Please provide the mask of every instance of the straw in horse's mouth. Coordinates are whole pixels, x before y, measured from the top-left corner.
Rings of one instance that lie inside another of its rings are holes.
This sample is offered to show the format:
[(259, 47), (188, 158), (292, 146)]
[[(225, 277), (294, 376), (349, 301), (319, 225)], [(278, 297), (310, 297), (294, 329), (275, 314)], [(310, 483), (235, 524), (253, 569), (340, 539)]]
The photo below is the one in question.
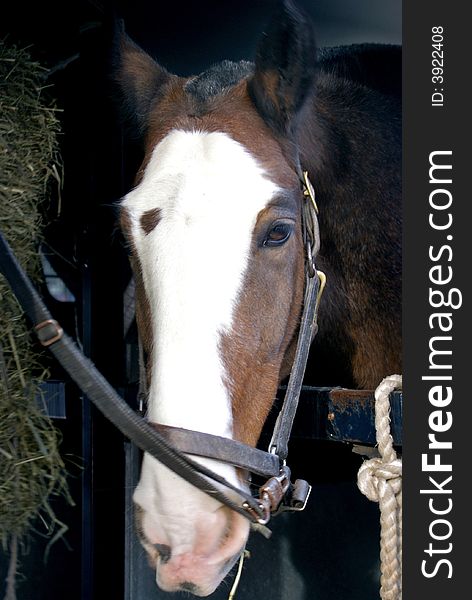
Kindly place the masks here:
[(234, 565), (241, 555), (241, 551), (239, 551), (236, 553), (231, 557), (225, 561), (220, 570), (220, 573), (227, 572), (229, 573), (230, 570)]

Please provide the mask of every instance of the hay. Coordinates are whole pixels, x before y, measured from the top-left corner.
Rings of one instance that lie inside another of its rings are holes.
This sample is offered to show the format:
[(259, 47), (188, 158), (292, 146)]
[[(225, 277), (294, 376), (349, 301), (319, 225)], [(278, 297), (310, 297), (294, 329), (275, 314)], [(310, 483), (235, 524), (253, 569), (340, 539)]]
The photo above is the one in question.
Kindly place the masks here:
[[(68, 498), (64, 464), (59, 452), (60, 435), (48, 417), (43, 414), (35, 400), (39, 383), (48, 377), (44, 362), (31, 346), (30, 328), (23, 317), (22, 312), (5, 279), (0, 274), (0, 540), (5, 548), (16, 549), (18, 542), (24, 541), (29, 533), (34, 530), (54, 540), (66, 528), (55, 516), (51, 501), (54, 496), (64, 495)], [(38, 246), (43, 225), (42, 209), (49, 195), (51, 183), (59, 181), (60, 165), (57, 138), (59, 127), (55, 109), (47, 105), (43, 99), (44, 69), (31, 59), (27, 50), (10, 47), (0, 40), (0, 227), (21, 263), (32, 279), (38, 281), (40, 270)]]

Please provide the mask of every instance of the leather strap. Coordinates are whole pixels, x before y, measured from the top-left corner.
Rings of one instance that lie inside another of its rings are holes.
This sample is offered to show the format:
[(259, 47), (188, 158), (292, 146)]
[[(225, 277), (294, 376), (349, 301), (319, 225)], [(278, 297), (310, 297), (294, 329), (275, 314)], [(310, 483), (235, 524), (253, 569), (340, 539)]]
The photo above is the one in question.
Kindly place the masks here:
[(320, 278), (316, 272), (314, 277), (307, 276), (303, 314), (297, 344), (295, 356), (283, 404), (278, 416), (269, 447), (269, 452), (277, 455), (282, 461), (286, 460), (288, 452), (288, 444), (297, 408), (310, 347), (312, 340), (317, 328), (317, 314), (318, 294), (320, 287)]
[(209, 434), (161, 424), (149, 422), (151, 426), (174, 447), (184, 453), (213, 459), (233, 465), (267, 478), (280, 475), (280, 462), (278, 456), (251, 447), (246, 444), (231, 439)]
[[(257, 499), (240, 489), (209, 469), (190, 459), (175, 449), (150, 425), (133, 411), (128, 405), (114, 390), (88, 358), (84, 356), (73, 341), (65, 334), (49, 312), (17, 260), (2, 233), (0, 231), (0, 270), (6, 278), (12, 290), (26, 314), (35, 325), (41, 344), (48, 347), (72, 379), (103, 414), (109, 420), (128, 438), (144, 451), (149, 453), (171, 470), (202, 491), (250, 520), (267, 522), (267, 512)], [(240, 496), (242, 502), (238, 504), (221, 491), (221, 486), (234, 492)]]
[[(36, 332), (41, 343), (49, 348), (72, 379), (97, 407), (123, 434), (174, 472), (205, 493), (254, 522), (265, 524), (287, 495), (291, 495), (286, 504), (288, 508), (304, 507), (311, 487), (300, 479), (291, 487), (289, 470), (287, 466), (280, 467), (280, 459), (285, 461), (290, 434), (297, 406), (310, 345), (316, 330), (316, 317), (320, 286), (320, 278), (314, 264), (319, 242), (316, 206), (313, 189), (305, 172), (302, 181), (305, 199), (302, 210), (303, 230), (306, 252), (306, 277), (305, 299), (295, 358), (284, 402), (275, 427), (269, 454), (227, 438), (149, 423), (135, 413), (107, 382), (89, 359), (85, 357), (52, 317), (14, 256), (0, 231), (0, 267), (25, 312), (35, 325)], [(209, 469), (187, 457), (182, 452), (216, 459), (271, 478), (260, 490), (260, 498), (254, 498)], [(221, 486), (236, 493), (243, 502), (238, 504), (221, 491)], [(141, 370), (141, 384), (145, 383)]]
[(302, 171), (299, 161), (297, 159), (297, 170), (303, 190), (302, 219), (302, 228), (305, 247), (305, 262), (306, 274), (304, 303), (295, 355), (282, 407), (278, 416), (268, 451), (278, 455), (281, 461), (285, 461), (288, 454), (288, 444), (297, 408), (307, 362), (310, 346), (317, 331), (317, 313), (320, 296), (323, 291), (326, 279), (324, 274), (316, 270), (315, 260), (319, 250), (319, 229), (317, 216), (318, 210), (314, 190), (306, 171)]

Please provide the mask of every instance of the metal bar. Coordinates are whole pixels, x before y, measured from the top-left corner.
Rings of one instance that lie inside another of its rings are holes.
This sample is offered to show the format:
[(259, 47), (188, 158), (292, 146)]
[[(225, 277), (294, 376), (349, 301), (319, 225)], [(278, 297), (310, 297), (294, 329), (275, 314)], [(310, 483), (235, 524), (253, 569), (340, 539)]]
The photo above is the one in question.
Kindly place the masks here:
[[(298, 411), (292, 434), (292, 438), (338, 441), (372, 446), (376, 445), (375, 424), (375, 407), (374, 390), (349, 390), (341, 388), (320, 388), (303, 386)], [(391, 412), (391, 427), (394, 444), (398, 446), (402, 446), (402, 392), (397, 391), (390, 394)]]

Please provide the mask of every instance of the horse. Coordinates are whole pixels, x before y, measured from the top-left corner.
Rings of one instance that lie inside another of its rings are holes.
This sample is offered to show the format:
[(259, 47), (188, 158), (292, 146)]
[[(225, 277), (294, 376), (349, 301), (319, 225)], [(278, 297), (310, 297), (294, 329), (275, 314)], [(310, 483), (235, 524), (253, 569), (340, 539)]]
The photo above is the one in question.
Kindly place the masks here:
[[(254, 63), (224, 61), (193, 77), (181, 77), (168, 72), (119, 29), (114, 45), (114, 75), (125, 120), (133, 134), (142, 141), (143, 159), (133, 187), (120, 202), (120, 224), (129, 245), (136, 288), (136, 316), (146, 367), (148, 421), (217, 435), (255, 446), (282, 380), (290, 373), (302, 310), (305, 276), (305, 247), (302, 239), (300, 169), (308, 172), (315, 189), (319, 209), (320, 249), (316, 264), (327, 274), (328, 285), (320, 306), (319, 326), (310, 365), (319, 383), (374, 388), (387, 373), (401, 372), (401, 111), (398, 82), (400, 49), (392, 46), (362, 45), (317, 51), (312, 22), (291, 0), (283, 1), (258, 45)], [(134, 497), (138, 534), (156, 574), (157, 586), (166, 591), (187, 591), (203, 597), (213, 592), (240, 557), (249, 535), (249, 521), (175, 475), (146, 453)], [(232, 483), (249, 489), (246, 475), (242, 470), (208, 458), (196, 459)]]

